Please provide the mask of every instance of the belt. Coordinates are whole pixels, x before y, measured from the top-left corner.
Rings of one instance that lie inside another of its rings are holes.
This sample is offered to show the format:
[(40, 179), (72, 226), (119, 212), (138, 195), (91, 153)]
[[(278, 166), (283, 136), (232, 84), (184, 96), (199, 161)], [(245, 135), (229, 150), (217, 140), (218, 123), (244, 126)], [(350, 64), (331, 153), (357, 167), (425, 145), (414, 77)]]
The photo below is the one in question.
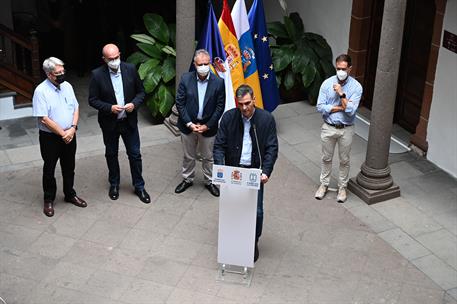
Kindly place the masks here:
[(239, 167), (244, 168), (252, 168), (252, 166), (250, 165), (239, 164), (238, 168)]
[(326, 122), (324, 122), (328, 125), (333, 127), (337, 129), (341, 129), (352, 126), (352, 123), (351, 125), (339, 124), (333, 124)]

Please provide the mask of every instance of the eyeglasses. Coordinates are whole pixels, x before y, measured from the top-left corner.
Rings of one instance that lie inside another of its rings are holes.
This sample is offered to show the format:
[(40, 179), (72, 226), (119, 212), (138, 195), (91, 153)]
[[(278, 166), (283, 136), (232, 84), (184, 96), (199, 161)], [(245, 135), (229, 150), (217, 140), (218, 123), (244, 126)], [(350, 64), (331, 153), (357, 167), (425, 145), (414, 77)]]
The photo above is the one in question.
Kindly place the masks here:
[(65, 74), (65, 70), (60, 71), (62, 72), (56, 73), (52, 72), (51, 74), (54, 76), (58, 76), (63, 75)]

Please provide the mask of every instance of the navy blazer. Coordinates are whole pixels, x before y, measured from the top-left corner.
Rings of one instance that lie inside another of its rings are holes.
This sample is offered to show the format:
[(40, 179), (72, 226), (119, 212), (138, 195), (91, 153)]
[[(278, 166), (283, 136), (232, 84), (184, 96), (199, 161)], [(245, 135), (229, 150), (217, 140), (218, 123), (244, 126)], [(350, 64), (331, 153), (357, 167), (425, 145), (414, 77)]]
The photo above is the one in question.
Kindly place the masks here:
[(182, 75), (176, 96), (176, 104), (179, 114), (178, 123), (178, 127), (183, 134), (189, 134), (193, 131), (186, 126), (189, 122), (205, 124), (209, 129), (201, 135), (208, 137), (215, 136), (218, 128), (218, 122), (223, 113), (225, 105), (225, 91), (224, 80), (211, 73), (210, 74), (204, 99), (202, 120), (198, 120), (197, 118), (199, 107), (199, 103), (197, 83), (197, 76), (196, 72), (187, 72)]
[[(89, 87), (89, 104), (93, 107), (98, 110), (98, 121), (102, 129), (114, 129), (116, 125), (117, 115), (111, 112), (111, 106), (117, 104), (117, 101), (115, 95), (108, 68), (109, 67), (105, 64), (92, 71), (92, 75)], [(129, 113), (126, 112), (129, 125), (134, 129), (137, 125), (137, 109), (143, 102), (145, 95), (143, 84), (134, 65), (129, 63), (121, 62), (120, 66), (124, 93), (124, 98), (125, 104), (132, 103), (136, 106), (133, 111)]]

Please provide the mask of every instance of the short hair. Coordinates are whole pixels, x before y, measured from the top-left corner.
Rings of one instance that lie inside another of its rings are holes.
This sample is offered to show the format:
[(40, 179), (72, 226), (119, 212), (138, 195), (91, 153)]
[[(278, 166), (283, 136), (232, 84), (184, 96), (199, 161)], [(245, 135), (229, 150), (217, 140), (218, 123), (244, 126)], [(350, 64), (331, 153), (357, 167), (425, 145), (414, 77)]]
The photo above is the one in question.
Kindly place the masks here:
[(349, 68), (350, 67), (352, 66), (352, 61), (350, 56), (346, 54), (342, 54), (338, 56), (335, 61), (336, 63), (341, 62), (347, 62)]
[(49, 74), (54, 71), (56, 66), (58, 65), (63, 66), (64, 64), (65, 63), (61, 60), (55, 57), (50, 57), (46, 59), (45, 59), (43, 63), (43, 69), (46, 74)]
[(203, 54), (209, 57), (210, 59), (211, 57), (208, 51), (204, 49), (199, 49), (195, 51), (194, 57), (193, 59), (195, 63), (197, 57)]
[(254, 93), (252, 88), (249, 85), (245, 84), (241, 84), (236, 90), (235, 95), (237, 99), (241, 98), (248, 94), (252, 95), (250, 96), (253, 97), (254, 97)]

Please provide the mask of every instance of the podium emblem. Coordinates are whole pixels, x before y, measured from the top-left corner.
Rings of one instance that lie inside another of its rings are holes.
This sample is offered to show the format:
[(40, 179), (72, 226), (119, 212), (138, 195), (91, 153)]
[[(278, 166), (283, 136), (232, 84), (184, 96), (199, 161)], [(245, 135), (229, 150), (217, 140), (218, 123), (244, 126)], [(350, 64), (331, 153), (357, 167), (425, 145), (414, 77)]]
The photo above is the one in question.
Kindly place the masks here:
[(232, 170), (232, 174), (231, 177), (233, 181), (235, 181), (240, 182), (242, 179), (242, 175), (240, 171), (238, 170), (234, 170), (233, 172)]
[(250, 173), (249, 177), (249, 181), (252, 182), (256, 182), (257, 180), (257, 174), (253, 173)]

